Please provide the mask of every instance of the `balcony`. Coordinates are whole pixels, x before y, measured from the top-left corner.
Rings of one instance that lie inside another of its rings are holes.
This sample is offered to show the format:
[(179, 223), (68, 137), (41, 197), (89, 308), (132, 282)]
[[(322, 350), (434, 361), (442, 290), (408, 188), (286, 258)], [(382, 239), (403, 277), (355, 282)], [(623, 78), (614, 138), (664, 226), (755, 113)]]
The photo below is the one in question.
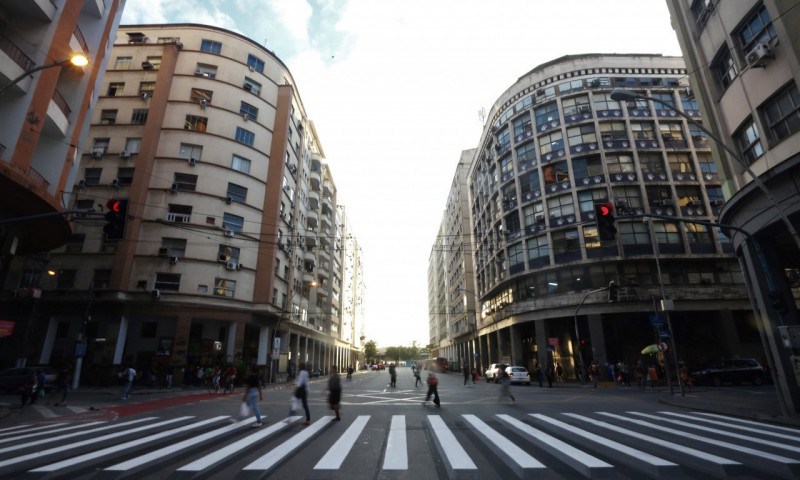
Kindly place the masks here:
[[(6, 36), (0, 34), (0, 75), (3, 85), (8, 83), (35, 67), (33, 60), (29, 57), (14, 43)], [(17, 91), (26, 91), (31, 79), (27, 79), (20, 82), (12, 88), (17, 89)]]
[(71, 110), (66, 101), (58, 90), (56, 90), (48, 106), (47, 115), (48, 126), (53, 125), (60, 132), (62, 136), (66, 135), (69, 127), (69, 119), (71, 112)]
[(40, 21), (51, 22), (56, 14), (58, 8), (55, 0), (28, 0), (24, 1), (4, 1), (2, 7), (19, 19), (34, 19)]

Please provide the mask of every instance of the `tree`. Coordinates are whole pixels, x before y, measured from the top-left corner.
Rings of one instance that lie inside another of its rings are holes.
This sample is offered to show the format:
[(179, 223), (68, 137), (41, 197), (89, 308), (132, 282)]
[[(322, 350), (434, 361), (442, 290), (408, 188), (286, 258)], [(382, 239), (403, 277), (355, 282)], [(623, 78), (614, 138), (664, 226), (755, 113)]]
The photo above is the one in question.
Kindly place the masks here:
[(364, 351), (365, 353), (365, 358), (370, 361), (373, 361), (377, 355), (377, 346), (374, 340), (369, 340), (365, 345)]

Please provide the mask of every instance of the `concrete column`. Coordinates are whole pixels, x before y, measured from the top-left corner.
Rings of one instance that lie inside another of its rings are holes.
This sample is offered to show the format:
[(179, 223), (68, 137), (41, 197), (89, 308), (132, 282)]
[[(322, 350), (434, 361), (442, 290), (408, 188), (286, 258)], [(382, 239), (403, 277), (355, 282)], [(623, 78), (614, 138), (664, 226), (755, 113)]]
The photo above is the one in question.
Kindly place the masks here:
[[(113, 364), (116, 365), (121, 365), (123, 361), (123, 357), (127, 334), (128, 324), (128, 320), (126, 316), (120, 316), (120, 327), (118, 333), (115, 351), (114, 353)], [(187, 339), (188, 337), (188, 328), (187, 330)], [(191, 322), (191, 319), (188, 320)]]
[(589, 340), (592, 351), (592, 359), (583, 359), (588, 364), (593, 358), (599, 365), (603, 365), (608, 360), (607, 357), (603, 327), (602, 317), (598, 314), (592, 314), (588, 316), (589, 336)]
[(537, 348), (537, 353), (538, 363), (544, 373), (548, 361), (548, 357), (547, 353), (549, 330), (546, 320), (539, 320), (534, 322)]
[(58, 325), (58, 318), (51, 316), (48, 322), (48, 325), (45, 336), (39, 361), (39, 365), (49, 365)]
[(524, 365), (523, 360), (523, 349), (519, 326), (513, 324), (509, 329), (510, 344), (511, 354), (511, 365)]
[[(730, 309), (719, 310), (720, 317), (719, 328), (719, 332), (722, 344), (729, 346), (731, 352), (736, 352), (741, 351), (741, 346), (739, 336), (735, 326), (736, 325), (732, 313)], [(676, 342), (680, 342), (682, 339), (676, 337)], [(680, 356), (680, 349), (677, 350)], [(678, 358), (680, 360), (686, 360)]]
[(269, 327), (265, 326), (261, 326), (259, 333), (258, 347), (257, 358), (257, 365), (262, 366), (266, 366), (269, 360), (268, 357), (271, 349), (270, 340), (270, 332)]
[(235, 357), (236, 349), (237, 323), (236, 320), (228, 323), (228, 327), (227, 338), (225, 352), (226, 350), (226, 359), (228, 363), (233, 363)]

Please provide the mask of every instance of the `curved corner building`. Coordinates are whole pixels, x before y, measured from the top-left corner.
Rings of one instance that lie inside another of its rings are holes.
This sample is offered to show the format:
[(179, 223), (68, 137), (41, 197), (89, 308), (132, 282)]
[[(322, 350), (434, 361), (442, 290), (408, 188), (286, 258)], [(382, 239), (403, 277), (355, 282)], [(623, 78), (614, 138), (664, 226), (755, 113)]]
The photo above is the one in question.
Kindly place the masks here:
[[(478, 148), (472, 153), (464, 189), (470, 224), (460, 236), (447, 220), (455, 215), (449, 205), (432, 254), (430, 276), (432, 341), (452, 364), (467, 361), (482, 370), (491, 363), (504, 362), (533, 368), (551, 361), (561, 363), (570, 376), (581, 355), (585, 363), (656, 361), (641, 355), (641, 349), (667, 337), (670, 322), (679, 358), (693, 366), (705, 359), (736, 354), (761, 358), (763, 350), (753, 319), (741, 269), (728, 237), (718, 230), (692, 221), (713, 222), (723, 205), (723, 193), (706, 137), (695, 125), (654, 102), (640, 101), (621, 104), (611, 99), (612, 88), (624, 88), (662, 99), (701, 122), (682, 59), (657, 55), (588, 54), (562, 57), (534, 68), (503, 93), (491, 109)], [(599, 241), (594, 207), (608, 202), (614, 205), (618, 232), (614, 241)], [(454, 254), (453, 239), (466, 246), (461, 260), (435, 258)], [(608, 299), (610, 281), (618, 287), (617, 299)], [(659, 215), (645, 223), (641, 214)], [(660, 312), (663, 298), (668, 311)]]

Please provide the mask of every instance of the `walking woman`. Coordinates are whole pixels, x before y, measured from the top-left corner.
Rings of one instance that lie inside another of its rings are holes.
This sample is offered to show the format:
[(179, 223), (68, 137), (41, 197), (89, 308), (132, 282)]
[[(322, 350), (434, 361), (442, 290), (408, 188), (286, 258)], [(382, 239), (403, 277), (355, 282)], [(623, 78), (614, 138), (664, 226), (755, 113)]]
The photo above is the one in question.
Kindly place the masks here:
[[(295, 389), (294, 396), (299, 399), (302, 403), (306, 418), (304, 425), (310, 425), (310, 413), (307, 400), (309, 383), (309, 375), (307, 371), (305, 362), (299, 365), (299, 371), (295, 379)], [(290, 412), (290, 416), (294, 415), (295, 412), (293, 408)]]
[[(256, 421), (253, 425), (253, 427), (262, 427), (261, 414), (258, 405), (258, 401), (263, 401), (263, 396), (262, 385), (259, 377), (256, 373), (252, 373), (248, 377), (246, 381), (247, 390), (243, 398), (243, 402), (245, 402), (250, 411), (255, 415)], [(244, 420), (244, 415), (238, 419), (240, 420)]]
[(332, 421), (340, 421), (340, 406), (342, 390), (340, 377), (334, 368), (328, 380), (328, 400), (330, 408), (333, 410), (336, 416)]

